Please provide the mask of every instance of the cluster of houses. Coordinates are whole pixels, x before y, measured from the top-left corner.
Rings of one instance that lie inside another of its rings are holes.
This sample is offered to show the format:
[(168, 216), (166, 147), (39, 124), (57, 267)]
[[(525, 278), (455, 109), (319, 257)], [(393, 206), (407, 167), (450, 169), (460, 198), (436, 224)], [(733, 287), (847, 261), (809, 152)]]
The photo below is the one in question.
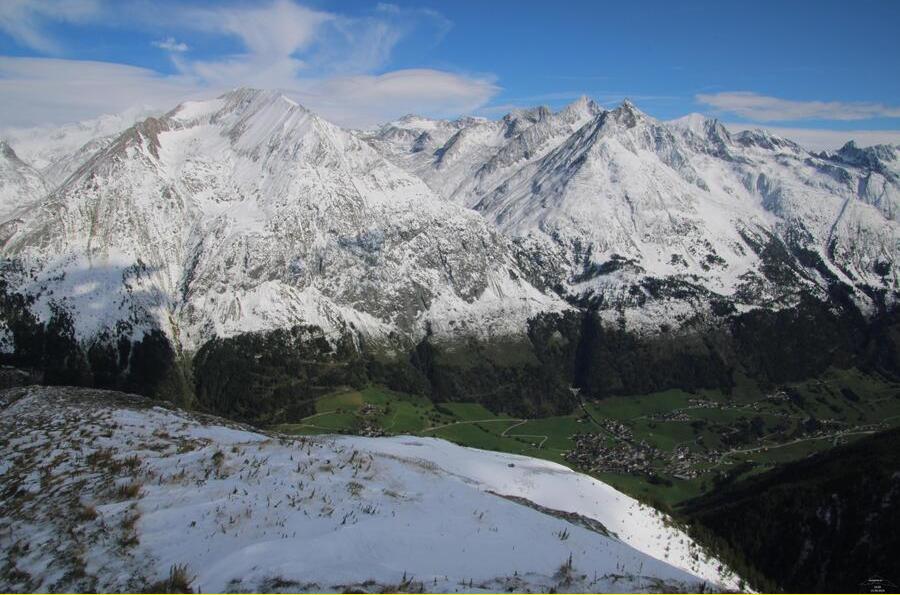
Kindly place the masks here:
[(635, 474), (646, 473), (650, 472), (654, 461), (663, 456), (662, 452), (644, 441), (636, 442), (629, 440), (611, 440), (606, 434), (592, 433), (579, 433), (572, 436), (575, 447), (563, 455), (565, 460), (582, 469), (593, 473), (604, 472)]
[(629, 440), (611, 440), (609, 436), (599, 433), (579, 433), (572, 436), (575, 447), (563, 455), (566, 460), (579, 468), (592, 473), (608, 472), (612, 473), (656, 475), (661, 471), (669, 476), (685, 480), (695, 478), (701, 473), (697, 469), (701, 463), (714, 463), (720, 460), (723, 454), (718, 448), (705, 451), (691, 450), (687, 445), (679, 445), (670, 452), (665, 452), (643, 441), (635, 441), (630, 439), (631, 434), (628, 430)]
[(359, 410), (359, 414), (358, 419), (360, 420), (356, 434), (367, 437), (375, 437), (386, 436), (385, 432), (379, 423), (377, 418), (385, 412), (382, 408), (370, 403), (365, 403)]

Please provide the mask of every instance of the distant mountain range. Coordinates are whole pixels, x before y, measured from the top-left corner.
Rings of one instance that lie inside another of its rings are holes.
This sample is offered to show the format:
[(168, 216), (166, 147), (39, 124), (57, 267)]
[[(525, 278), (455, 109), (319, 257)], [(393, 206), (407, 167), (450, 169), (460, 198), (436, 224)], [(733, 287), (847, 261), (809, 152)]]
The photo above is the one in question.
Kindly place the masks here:
[[(679, 323), (708, 314), (711, 301), (725, 301), (739, 311), (755, 308), (779, 308), (793, 305), (801, 288), (824, 296), (829, 285), (838, 281), (853, 288), (854, 299), (865, 309), (896, 301), (899, 238), (896, 218), (900, 199), (898, 147), (880, 146), (861, 149), (850, 143), (834, 154), (813, 154), (790, 141), (755, 130), (732, 135), (718, 122), (696, 114), (665, 123), (645, 115), (628, 101), (608, 112), (586, 98), (554, 114), (546, 108), (514, 112), (497, 121), (466, 119), (449, 122), (407, 117), (386, 125), (367, 136), (378, 149), (450, 201), (476, 209), (521, 248), (526, 270), (537, 272), (544, 286), (561, 287), (564, 295), (589, 296), (610, 319), (622, 319), (626, 327), (653, 330), (663, 321)], [(659, 294), (652, 289), (662, 283), (673, 290)]]
[[(0, 150), (0, 205), (4, 292), (20, 296), (38, 323), (64, 312), (76, 341), (139, 339), (148, 332), (161, 331), (177, 349), (193, 353), (211, 338), (304, 325), (387, 351), (407, 349), (429, 336), (433, 342), (522, 338), (536, 316), (588, 308), (609, 325), (648, 337), (665, 330), (714, 327), (733, 314), (795, 307), (803, 294), (829, 304), (836, 290), (866, 316), (890, 309), (897, 300), (900, 253), (900, 146), (845, 147), (833, 154), (813, 153), (788, 140), (754, 130), (731, 135), (719, 122), (695, 114), (669, 123), (650, 118), (628, 101), (609, 111), (584, 97), (556, 113), (545, 107), (514, 111), (498, 120), (469, 118), (447, 121), (408, 116), (370, 131), (342, 130), (277, 92), (241, 88), (214, 99), (186, 103), (114, 133), (127, 119), (108, 118), (46, 134), (19, 134), (18, 142), (33, 164), (17, 155), (15, 139)], [(7, 325), (4, 350), (16, 350), (15, 337)]]

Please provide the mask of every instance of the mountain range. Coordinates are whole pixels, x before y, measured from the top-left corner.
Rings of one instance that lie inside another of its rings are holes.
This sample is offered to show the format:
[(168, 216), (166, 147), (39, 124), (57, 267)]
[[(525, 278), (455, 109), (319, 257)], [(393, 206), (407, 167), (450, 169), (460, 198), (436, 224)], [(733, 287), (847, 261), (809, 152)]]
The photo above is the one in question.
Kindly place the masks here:
[[(900, 198), (898, 147), (880, 146), (861, 149), (850, 143), (834, 154), (814, 154), (790, 141), (757, 130), (731, 135), (720, 122), (695, 114), (670, 122), (655, 121), (627, 101), (609, 112), (584, 97), (556, 114), (545, 108), (513, 112), (498, 121), (465, 119), (449, 122), (409, 117), (387, 124), (368, 137), (385, 155), (420, 177), (445, 199), (477, 210), (520, 248), (526, 270), (537, 272), (544, 286), (561, 286), (564, 295), (591, 296), (610, 319), (621, 319), (628, 328), (655, 329), (660, 322), (683, 322), (709, 313), (709, 303), (722, 299), (738, 310), (785, 307), (796, 303), (796, 293), (803, 288), (824, 296), (829, 284), (839, 282), (853, 288), (854, 299), (867, 311), (883, 300), (889, 304), (896, 300), (898, 244), (897, 210)], [(651, 290), (661, 282), (678, 289), (676, 296)]]
[[(498, 120), (467, 117), (450, 121), (408, 116), (368, 131), (342, 130), (274, 90), (238, 89), (213, 99), (187, 102), (125, 127), (130, 118), (108, 117), (58, 130), (16, 132), (0, 151), (2, 333), (0, 346), (11, 364), (67, 371), (52, 381), (154, 393), (141, 385), (176, 360), (216, 361), (209, 349), (247, 349), (220, 343), (232, 337), (306, 327), (348, 366), (353, 351), (378, 364), (352, 364), (370, 381), (456, 399), (475, 392), (502, 409), (565, 411), (572, 407), (566, 386), (581, 386), (592, 396), (680, 387), (732, 387), (737, 369), (770, 383), (813, 373), (864, 352), (866, 365), (893, 366), (889, 337), (863, 329), (864, 321), (891, 313), (898, 296), (900, 147), (847, 145), (834, 153), (814, 153), (760, 130), (731, 134), (718, 121), (695, 115), (664, 123), (643, 113), (628, 101), (609, 111), (585, 97), (556, 112), (544, 107), (514, 111)], [(304, 376), (307, 389), (336, 383), (310, 371)], [(138, 357), (150, 362), (139, 382), (120, 379), (142, 368)], [(276, 352), (299, 339), (296, 334), (266, 347)]]
[(72, 311), (78, 338), (87, 339), (127, 321), (133, 331), (157, 327), (186, 349), (195, 349), (211, 337), (306, 323), (376, 342), (417, 341), (427, 332), (446, 337), (522, 334), (528, 318), (588, 301), (608, 320), (640, 332), (714, 318), (716, 312), (791, 307), (802, 289), (827, 299), (828, 285), (843, 283), (861, 309), (871, 312), (896, 301), (900, 233), (896, 218), (900, 201), (900, 147), (857, 147), (850, 143), (834, 154), (814, 154), (790, 141), (757, 130), (731, 135), (719, 122), (695, 114), (669, 123), (654, 120), (628, 102), (608, 111), (585, 97), (555, 113), (545, 107), (514, 111), (496, 121), (470, 117), (448, 121), (409, 116), (367, 132), (341, 130), (277, 92), (240, 88), (210, 101), (189, 102), (112, 134), (118, 119), (76, 129), (82, 134), (48, 134), (43, 147), (32, 137), (20, 143), (36, 163), (29, 164), (4, 142), (0, 170), (3, 254), (9, 286), (35, 298), (34, 310), (45, 319), (54, 305)]
[(78, 338), (89, 338), (124, 321), (136, 329), (158, 328), (189, 349), (212, 337), (302, 323), (318, 325), (328, 332), (356, 332), (371, 340), (421, 335), (426, 324), (447, 332), (516, 332), (534, 313), (566, 307), (559, 297), (542, 293), (529, 284), (516, 262), (511, 242), (475, 212), (440, 199), (419, 179), (387, 161), (357, 135), (334, 126), (278, 93), (242, 89), (210, 101), (186, 103), (158, 118), (144, 119), (109, 142), (94, 139), (78, 150), (82, 162), (62, 183), (44, 194), (40, 176), (8, 150), (6, 159), (13, 173), (5, 181), (6, 211), (28, 200), (36, 204), (5, 224), (3, 255), (16, 263), (15, 288), (36, 298), (35, 308), (47, 313), (52, 302), (72, 311)]

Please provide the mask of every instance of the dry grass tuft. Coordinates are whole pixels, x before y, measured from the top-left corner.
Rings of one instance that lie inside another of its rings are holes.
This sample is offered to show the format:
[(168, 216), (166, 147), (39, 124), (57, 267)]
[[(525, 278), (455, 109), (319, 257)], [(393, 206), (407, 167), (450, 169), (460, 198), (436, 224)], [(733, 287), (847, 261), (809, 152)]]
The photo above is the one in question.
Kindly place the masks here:
[(130, 482), (132, 483), (121, 485), (116, 489), (116, 497), (121, 500), (127, 500), (139, 498), (142, 485), (140, 482)]
[(77, 516), (77, 519), (82, 522), (89, 522), (94, 520), (97, 518), (98, 514), (94, 506), (87, 504), (82, 506)]
[(193, 593), (192, 581), (196, 578), (190, 574), (187, 565), (176, 565), (171, 567), (167, 578), (148, 585), (144, 592), (147, 593)]

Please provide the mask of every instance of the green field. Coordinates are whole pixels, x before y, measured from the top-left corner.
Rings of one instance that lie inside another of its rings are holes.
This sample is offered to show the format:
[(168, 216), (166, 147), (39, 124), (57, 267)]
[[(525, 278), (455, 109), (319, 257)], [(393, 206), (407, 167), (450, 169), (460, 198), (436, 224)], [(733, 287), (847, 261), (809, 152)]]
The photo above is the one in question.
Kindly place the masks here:
[[(573, 467), (563, 456), (574, 448), (573, 434), (597, 433), (601, 444), (614, 447), (617, 441), (643, 445), (654, 457), (642, 472), (623, 473), (581, 468), (633, 496), (670, 506), (701, 494), (724, 482), (767, 470), (777, 464), (797, 460), (838, 444), (851, 442), (877, 430), (900, 425), (900, 385), (853, 370), (831, 370), (820, 378), (764, 391), (749, 383), (741, 383), (729, 394), (704, 390), (695, 393), (673, 390), (638, 396), (618, 396), (586, 404), (590, 417), (602, 423), (612, 420), (627, 428), (628, 438), (613, 437), (580, 410), (570, 415), (526, 420), (492, 412), (476, 402), (435, 403), (424, 397), (396, 392), (377, 386), (341, 391), (318, 398), (314, 414), (297, 423), (275, 426), (276, 431), (292, 434), (349, 433), (431, 436), (472, 447), (538, 457)], [(677, 448), (690, 454), (689, 462), (674, 470), (672, 456)]]

